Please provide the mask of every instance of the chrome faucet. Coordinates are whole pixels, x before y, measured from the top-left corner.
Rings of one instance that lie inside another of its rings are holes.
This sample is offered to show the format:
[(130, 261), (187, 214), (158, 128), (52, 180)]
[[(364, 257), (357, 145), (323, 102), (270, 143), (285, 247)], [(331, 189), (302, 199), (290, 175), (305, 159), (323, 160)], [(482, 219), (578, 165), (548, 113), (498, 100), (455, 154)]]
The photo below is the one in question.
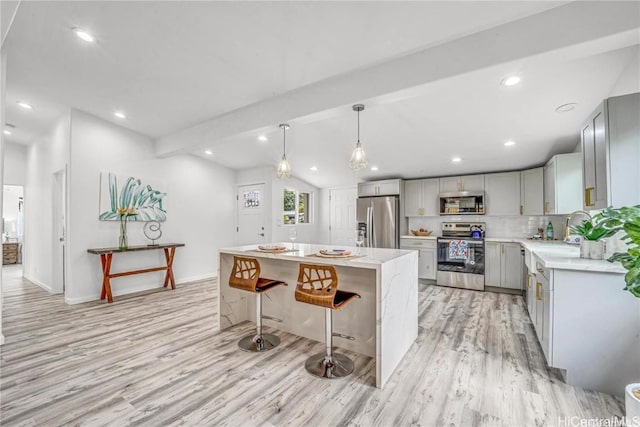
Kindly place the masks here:
[(566, 217), (565, 237), (565, 241), (569, 241), (570, 239), (570, 228), (571, 222), (575, 216), (579, 215), (586, 216), (591, 222), (592, 218), (591, 214), (587, 212), (582, 210), (578, 210), (573, 212)]

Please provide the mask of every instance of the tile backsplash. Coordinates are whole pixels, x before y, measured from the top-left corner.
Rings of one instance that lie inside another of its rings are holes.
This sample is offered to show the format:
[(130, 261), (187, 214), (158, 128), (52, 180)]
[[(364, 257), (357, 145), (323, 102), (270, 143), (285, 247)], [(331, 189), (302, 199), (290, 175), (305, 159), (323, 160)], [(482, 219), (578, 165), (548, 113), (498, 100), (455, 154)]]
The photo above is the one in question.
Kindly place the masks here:
[(437, 236), (441, 236), (441, 222), (484, 222), (486, 225), (486, 237), (501, 237), (524, 238), (529, 237), (537, 232), (538, 227), (546, 230), (547, 225), (550, 220), (554, 228), (554, 238), (563, 240), (565, 231), (565, 222), (566, 216), (562, 215), (530, 216), (494, 216), (472, 215), (466, 215), (464, 216), (413, 217), (409, 218), (408, 224), (410, 230), (414, 230), (422, 228), (434, 231), (433, 235)]

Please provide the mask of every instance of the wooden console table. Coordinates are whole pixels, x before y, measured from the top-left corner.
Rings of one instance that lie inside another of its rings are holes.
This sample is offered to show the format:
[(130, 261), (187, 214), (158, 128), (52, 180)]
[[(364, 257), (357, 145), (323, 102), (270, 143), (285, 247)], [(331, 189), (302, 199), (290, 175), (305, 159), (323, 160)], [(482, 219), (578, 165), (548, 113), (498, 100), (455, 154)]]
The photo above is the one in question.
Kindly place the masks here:
[[(101, 300), (105, 299), (105, 295), (109, 303), (113, 302), (110, 279), (114, 278), (132, 275), (160, 271), (166, 271), (164, 283), (164, 287), (167, 287), (170, 282), (171, 288), (175, 290), (175, 282), (172, 268), (176, 247), (185, 247), (185, 244), (179, 243), (169, 243), (150, 246), (146, 245), (140, 246), (131, 246), (126, 249), (114, 248), (108, 248), (88, 249), (87, 252), (94, 254), (100, 255), (103, 277), (101, 296)], [(166, 265), (159, 267), (115, 273), (111, 273), (111, 269), (112, 257), (114, 253), (123, 253), (163, 249), (165, 255)]]

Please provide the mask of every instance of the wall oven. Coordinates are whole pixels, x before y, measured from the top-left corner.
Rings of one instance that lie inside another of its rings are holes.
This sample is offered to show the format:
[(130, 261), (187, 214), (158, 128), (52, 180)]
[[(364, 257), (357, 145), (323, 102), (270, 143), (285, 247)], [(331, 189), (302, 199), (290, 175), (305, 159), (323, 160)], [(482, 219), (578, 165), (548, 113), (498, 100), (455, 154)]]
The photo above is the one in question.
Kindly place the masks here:
[(439, 285), (478, 290), (484, 290), (485, 255), (484, 234), (484, 223), (450, 223), (444, 222), (442, 226), (442, 237), (437, 238), (437, 284)]

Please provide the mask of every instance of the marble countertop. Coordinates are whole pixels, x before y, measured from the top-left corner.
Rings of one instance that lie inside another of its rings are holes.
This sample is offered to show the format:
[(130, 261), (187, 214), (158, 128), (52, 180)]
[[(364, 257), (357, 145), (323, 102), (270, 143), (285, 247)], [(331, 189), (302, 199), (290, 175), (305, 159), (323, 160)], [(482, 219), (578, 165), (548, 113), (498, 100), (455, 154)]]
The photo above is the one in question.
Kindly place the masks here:
[(559, 240), (548, 241), (540, 240), (534, 240), (523, 238), (513, 238), (505, 237), (503, 238), (486, 238), (484, 242), (497, 242), (518, 243), (533, 253), (539, 259), (543, 266), (547, 268), (585, 271), (624, 274), (628, 271), (618, 263), (611, 263), (606, 260), (596, 260), (580, 258), (580, 250), (578, 245), (571, 245)]
[[(281, 252), (277, 253), (263, 252), (257, 250), (258, 245), (251, 245), (220, 249), (219, 252), (234, 255), (259, 257), (320, 264), (338, 265), (361, 268), (377, 268), (386, 263), (404, 256), (416, 256), (415, 251), (411, 250), (376, 248), (368, 248), (364, 247), (360, 248), (336, 245), (323, 245), (299, 243), (293, 245), (294, 251)], [(327, 258), (315, 256), (320, 250), (330, 250), (333, 249), (344, 249), (350, 251), (357, 256), (346, 258)], [(270, 243), (284, 246), (288, 248), (293, 246), (290, 242), (279, 242), (275, 243)]]

